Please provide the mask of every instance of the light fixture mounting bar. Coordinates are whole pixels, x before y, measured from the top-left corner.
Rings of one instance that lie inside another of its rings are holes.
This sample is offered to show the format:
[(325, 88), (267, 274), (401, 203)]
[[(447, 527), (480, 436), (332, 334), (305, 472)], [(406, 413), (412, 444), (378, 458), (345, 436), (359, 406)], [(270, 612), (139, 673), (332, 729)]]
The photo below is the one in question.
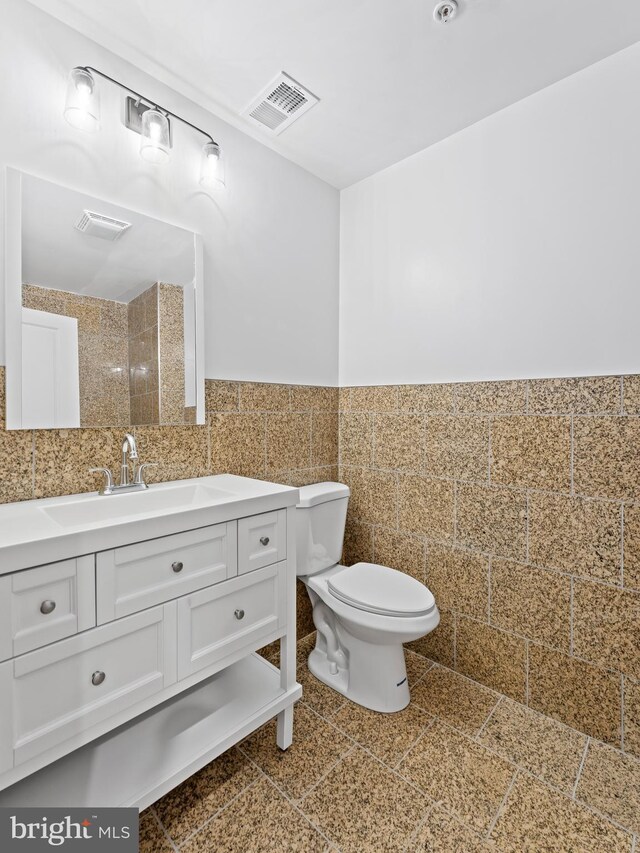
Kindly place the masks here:
[[(99, 76), (115, 85), (135, 98), (134, 104), (144, 104), (146, 108), (153, 108), (178, 121), (194, 130), (203, 136), (216, 146), (217, 144), (210, 134), (180, 116), (165, 108), (103, 72), (91, 66), (76, 66), (82, 70)], [(128, 127), (136, 132), (141, 131), (127, 123)], [(128, 101), (133, 99), (127, 99), (127, 114), (129, 114), (129, 106)], [(141, 114), (147, 110), (138, 111), (141, 120)]]

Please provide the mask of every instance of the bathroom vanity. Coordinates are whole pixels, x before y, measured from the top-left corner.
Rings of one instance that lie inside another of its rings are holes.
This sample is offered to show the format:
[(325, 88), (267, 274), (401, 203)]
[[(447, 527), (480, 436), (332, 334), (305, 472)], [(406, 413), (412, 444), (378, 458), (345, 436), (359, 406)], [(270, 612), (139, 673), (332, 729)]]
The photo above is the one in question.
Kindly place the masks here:
[[(142, 493), (103, 496), (79, 495), (0, 506), (0, 805), (133, 806), (143, 809), (271, 718), (277, 716), (277, 745), (285, 750), (292, 741), (293, 705), (302, 692), (295, 679), (295, 489), (230, 475), (221, 475), (152, 486)], [(280, 670), (255, 653), (257, 649), (280, 639)]]

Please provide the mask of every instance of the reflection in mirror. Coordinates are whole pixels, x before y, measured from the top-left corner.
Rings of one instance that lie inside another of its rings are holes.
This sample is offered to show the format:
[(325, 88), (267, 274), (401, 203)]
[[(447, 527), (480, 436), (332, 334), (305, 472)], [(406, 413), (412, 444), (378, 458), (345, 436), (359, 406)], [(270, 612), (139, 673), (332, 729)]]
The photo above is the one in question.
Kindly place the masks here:
[(196, 357), (195, 235), (186, 230), (23, 173), (21, 228), (22, 382), (22, 427), (89, 426), (125, 426), (131, 424), (195, 424), (197, 392)]

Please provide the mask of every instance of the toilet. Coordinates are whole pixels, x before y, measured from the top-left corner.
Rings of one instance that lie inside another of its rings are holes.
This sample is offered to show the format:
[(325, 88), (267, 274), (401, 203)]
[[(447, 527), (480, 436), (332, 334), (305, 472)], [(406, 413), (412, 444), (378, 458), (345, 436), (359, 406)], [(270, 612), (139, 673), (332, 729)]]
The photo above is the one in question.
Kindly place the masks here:
[(403, 644), (424, 636), (438, 627), (440, 616), (433, 595), (426, 586), (410, 576), (382, 565), (361, 562), (348, 567), (340, 565), (350, 489), (341, 483), (325, 482), (300, 488), (296, 512), (297, 574), (306, 586), (313, 608), (313, 618), (317, 633), (316, 644), (308, 659), (309, 670), (321, 681), (356, 703), (378, 712), (396, 712), (406, 707), (410, 700)]

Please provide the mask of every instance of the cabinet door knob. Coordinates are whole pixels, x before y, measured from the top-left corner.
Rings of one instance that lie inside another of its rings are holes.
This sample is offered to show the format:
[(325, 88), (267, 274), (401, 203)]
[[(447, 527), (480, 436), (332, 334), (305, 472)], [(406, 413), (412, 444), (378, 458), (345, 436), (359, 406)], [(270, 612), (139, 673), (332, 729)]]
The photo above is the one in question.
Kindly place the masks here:
[(104, 682), (106, 676), (103, 671), (97, 671), (92, 674), (91, 681), (94, 686), (98, 686)]
[(179, 573), (183, 568), (183, 563), (179, 561), (176, 561), (172, 563), (172, 568), (175, 573)]
[(46, 600), (41, 603), (40, 608), (40, 612), (43, 614), (49, 614), (55, 610), (56, 606), (56, 602), (52, 600)]
[(239, 620), (243, 619), (245, 615), (245, 611), (242, 609), (236, 609), (234, 613), (235, 618)]
[(267, 546), (269, 544), (270, 540), (268, 536), (264, 536), (260, 538), (260, 542), (263, 546)]

